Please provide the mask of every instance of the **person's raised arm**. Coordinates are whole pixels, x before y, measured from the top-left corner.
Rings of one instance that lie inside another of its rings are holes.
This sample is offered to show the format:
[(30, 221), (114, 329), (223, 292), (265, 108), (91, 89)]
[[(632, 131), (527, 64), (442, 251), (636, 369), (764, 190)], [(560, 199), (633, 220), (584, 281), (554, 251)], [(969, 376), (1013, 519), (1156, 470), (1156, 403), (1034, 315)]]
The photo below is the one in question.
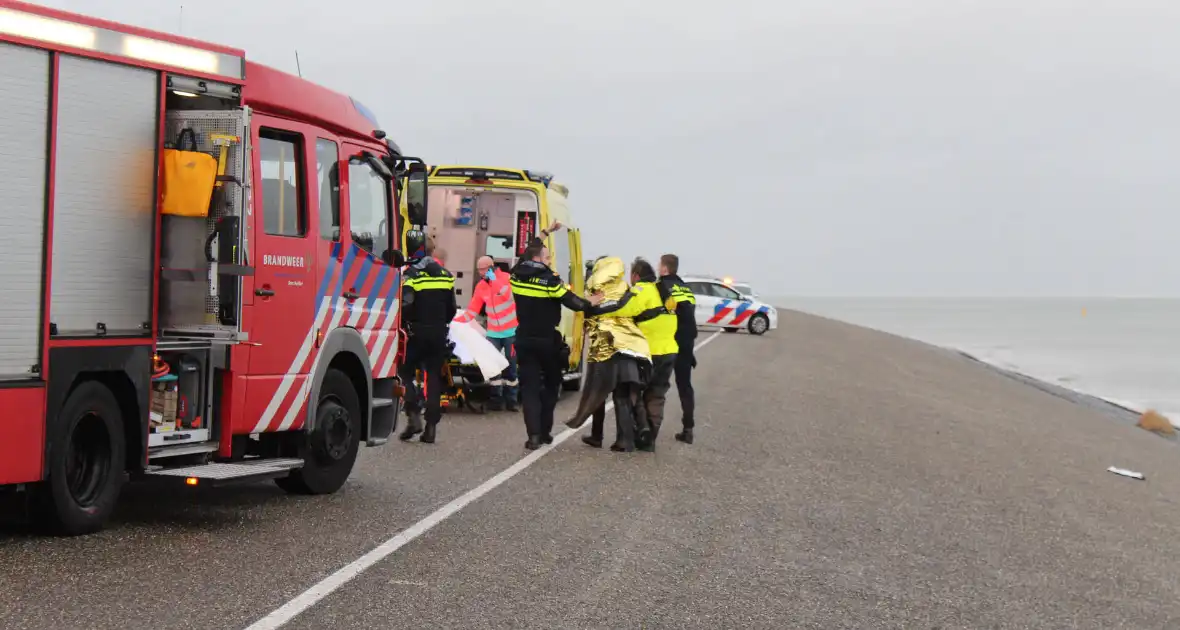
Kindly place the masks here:
[(549, 227), (542, 229), (540, 235), (533, 237), (530, 241), (530, 245), (539, 246), (544, 246), (544, 239), (558, 230), (563, 226), (560, 221), (554, 220)]

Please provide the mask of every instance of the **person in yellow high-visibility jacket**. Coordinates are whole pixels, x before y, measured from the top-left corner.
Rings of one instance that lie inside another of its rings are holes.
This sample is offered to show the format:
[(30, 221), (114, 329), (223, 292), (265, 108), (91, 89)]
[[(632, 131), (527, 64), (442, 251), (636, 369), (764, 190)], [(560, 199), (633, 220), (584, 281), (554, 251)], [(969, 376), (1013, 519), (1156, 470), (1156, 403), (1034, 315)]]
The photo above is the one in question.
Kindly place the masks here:
[(587, 361), (582, 394), (577, 410), (566, 424), (572, 428), (580, 427), (588, 417), (593, 417), (590, 435), (583, 438), (586, 445), (602, 448), (606, 399), (613, 398), (615, 406), (616, 440), (610, 449), (619, 452), (633, 451), (637, 445), (650, 441), (650, 429), (645, 423), (637, 426), (637, 421), (643, 422), (647, 417), (637, 413), (643, 388), (650, 369), (650, 350), (646, 339), (632, 318), (658, 302), (654, 292), (632, 292), (625, 278), (626, 269), (622, 260), (616, 257), (603, 257), (596, 260), (587, 283), (587, 291), (600, 292), (604, 299), (602, 303), (587, 310)]
[(676, 337), (678, 323), (675, 312), (676, 304), (669, 290), (659, 282), (652, 264), (638, 257), (632, 264), (632, 293), (644, 293), (643, 305), (645, 309), (636, 314), (633, 318), (648, 342), (652, 358), (652, 369), (645, 384), (641, 402), (637, 407), (637, 413), (646, 416), (646, 422), (641, 418), (637, 424), (651, 426), (650, 439), (637, 443), (639, 450), (654, 451), (655, 443), (663, 420), (666, 395), (670, 388), (679, 348)]
[[(652, 265), (642, 258), (637, 258), (631, 265), (631, 287), (623, 298), (613, 302), (607, 302), (586, 312), (590, 315), (599, 318), (629, 319), (637, 326), (647, 342), (651, 358), (641, 385), (641, 391), (634, 401), (632, 418), (628, 421), (626, 412), (619, 416), (620, 401), (616, 395), (616, 420), (621, 426), (629, 422), (634, 424), (634, 446), (641, 450), (652, 451), (662, 422), (664, 405), (674, 369), (678, 348), (675, 338), (677, 323), (676, 316), (668, 309), (675, 306), (670, 295), (659, 285)], [(590, 435), (582, 438), (585, 443), (596, 448), (601, 446), (605, 409), (593, 409), (593, 419)]]

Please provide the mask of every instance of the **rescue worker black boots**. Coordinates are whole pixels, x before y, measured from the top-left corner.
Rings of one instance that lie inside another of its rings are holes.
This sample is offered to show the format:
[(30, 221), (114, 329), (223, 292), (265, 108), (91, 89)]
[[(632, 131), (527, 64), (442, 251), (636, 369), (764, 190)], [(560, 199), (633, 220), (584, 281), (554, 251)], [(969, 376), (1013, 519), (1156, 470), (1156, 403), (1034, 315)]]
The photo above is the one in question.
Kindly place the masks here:
[[(399, 440), (406, 441), (411, 439), (416, 435), (423, 432), (423, 425), (422, 416), (420, 411), (407, 412), (408, 418), (407, 426), (399, 436)], [(433, 431), (432, 433), (432, 442), (433, 440)]]
[(592, 414), (591, 431), (590, 435), (584, 436), (581, 438), (584, 444), (594, 448), (601, 448), (603, 445), (603, 438), (605, 418), (605, 405), (600, 405)]
[(693, 444), (693, 428), (686, 428), (682, 430), (682, 432), (678, 433), (674, 436), (676, 440), (690, 445)]
[(648, 420), (646, 413), (640, 410), (641, 401), (634, 400), (639, 397), (633, 394), (629, 400), (630, 408), (630, 414), (633, 420), (632, 422), (635, 428), (634, 445), (641, 450), (645, 450), (652, 442), (654, 438), (653, 429)]
[(432, 444), (435, 442), (436, 436), (436, 431), (437, 423), (431, 422), (425, 424), (425, 428), (420, 438), (420, 441), (425, 443)]
[(644, 452), (655, 452), (655, 445), (659, 431), (658, 427), (653, 426), (649, 436), (646, 441), (642, 442), (637, 441), (637, 449)]
[[(636, 432), (635, 395), (629, 391), (627, 386), (616, 388), (613, 399), (615, 404), (616, 426), (616, 442), (610, 446), (610, 450), (616, 452), (633, 452), (635, 448)], [(650, 435), (650, 428), (643, 433), (644, 437)]]

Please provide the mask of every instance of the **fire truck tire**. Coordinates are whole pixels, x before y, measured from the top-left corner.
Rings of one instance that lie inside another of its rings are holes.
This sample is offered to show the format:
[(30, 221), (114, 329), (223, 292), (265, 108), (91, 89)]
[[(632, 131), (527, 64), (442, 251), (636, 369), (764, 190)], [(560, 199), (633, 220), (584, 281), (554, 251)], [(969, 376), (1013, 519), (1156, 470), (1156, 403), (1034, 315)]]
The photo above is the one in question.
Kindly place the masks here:
[(342, 371), (332, 368), (325, 373), (320, 389), (316, 412), (316, 424), (312, 431), (305, 433), (301, 448), (304, 466), (287, 477), (275, 481), (281, 488), (293, 494), (330, 494), (336, 492), (344, 484), (351, 472), (358, 454), (362, 428), (359, 396), (353, 383)]
[(63, 423), (61, 440), (50, 447), (47, 457), (48, 473), (47, 480), (36, 489), (35, 510), (39, 523), (55, 534), (73, 536), (92, 533), (102, 529), (114, 508), (125, 480), (125, 443), (122, 414), (116, 398), (107, 387), (97, 381), (86, 381), (77, 386), (63, 404), (59, 416)]

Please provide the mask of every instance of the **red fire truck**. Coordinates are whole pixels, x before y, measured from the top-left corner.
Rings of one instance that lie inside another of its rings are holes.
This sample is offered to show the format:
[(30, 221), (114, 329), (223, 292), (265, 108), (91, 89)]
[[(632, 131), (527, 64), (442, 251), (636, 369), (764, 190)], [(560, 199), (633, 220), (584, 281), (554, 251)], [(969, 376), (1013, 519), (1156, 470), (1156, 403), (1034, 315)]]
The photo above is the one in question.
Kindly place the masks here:
[[(145, 478), (189, 488), (271, 478), (290, 493), (322, 494), (337, 491), (352, 471), (360, 444), (383, 445), (395, 428), (402, 390), (398, 382), (400, 272), (404, 259), (391, 240), (399, 231), (399, 183), (420, 179), (408, 204), (425, 212), (426, 170), (420, 159), (403, 156), (366, 108), (351, 98), (245, 59), (243, 51), (7, 0), (0, 0), (0, 229), (5, 236), (0, 273), (0, 489), (22, 491), (34, 514), (53, 530), (68, 535), (98, 531), (108, 518), (126, 480)], [(175, 174), (197, 163), (182, 159), (199, 153), (218, 161), (206, 214), (167, 213), (164, 199), (177, 191), (168, 176), (168, 158), (182, 157)]]

